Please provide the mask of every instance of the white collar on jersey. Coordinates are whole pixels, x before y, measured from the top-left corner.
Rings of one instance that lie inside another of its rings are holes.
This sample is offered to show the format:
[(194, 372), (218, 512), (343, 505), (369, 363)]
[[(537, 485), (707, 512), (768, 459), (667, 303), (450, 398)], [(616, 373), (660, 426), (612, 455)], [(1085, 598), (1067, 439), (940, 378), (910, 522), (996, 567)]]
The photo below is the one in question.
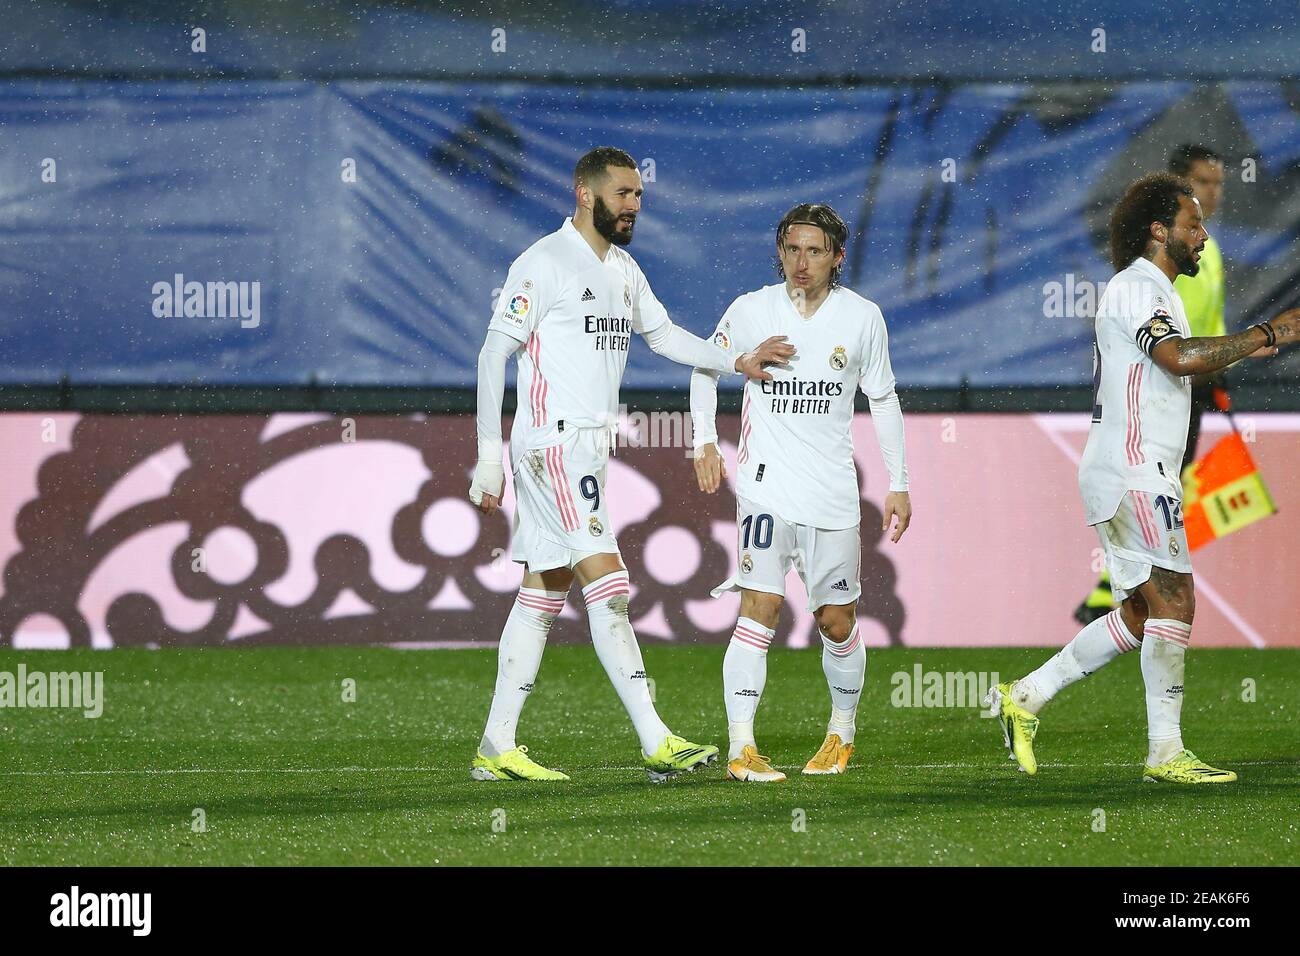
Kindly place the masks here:
[(809, 323), (830, 311), (828, 308), (832, 303), (838, 290), (834, 288), (830, 290), (825, 298), (811, 316), (804, 316), (797, 308), (787, 292), (784, 280), (769, 287), (774, 290), (774, 294), (784, 301), (794, 316), (802, 322)]
[(1144, 257), (1138, 257), (1130, 264), (1130, 268), (1136, 267), (1158, 282), (1171, 298), (1175, 293), (1174, 286), (1163, 271), (1152, 262)]
[[(599, 263), (604, 264), (607, 260), (602, 260), (595, 252), (587, 241), (573, 224), (571, 217), (566, 217), (559, 231), (565, 234), (573, 241), (578, 243)], [(611, 243), (611, 252), (613, 247)]]

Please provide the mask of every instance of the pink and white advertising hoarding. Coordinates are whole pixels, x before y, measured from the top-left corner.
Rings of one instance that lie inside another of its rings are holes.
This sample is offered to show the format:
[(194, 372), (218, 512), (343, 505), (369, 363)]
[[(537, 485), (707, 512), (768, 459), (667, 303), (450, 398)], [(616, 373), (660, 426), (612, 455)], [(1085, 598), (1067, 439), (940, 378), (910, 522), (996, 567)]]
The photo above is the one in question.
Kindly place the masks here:
[[(507, 486), (502, 512), (484, 520), (465, 499), (475, 450), (473, 419), (465, 416), (344, 416), (312, 414), (182, 416), (10, 413), (0, 417), (0, 644), (14, 647), (221, 646), (350, 643), (440, 647), (482, 646), (494, 643), (522, 573), (507, 557), (514, 497)], [(879, 508), (887, 482), (867, 414), (853, 424), (863, 493), (862, 627), (869, 644), (923, 646), (1059, 646), (1077, 631), (1069, 614), (1096, 579), (1099, 542), (1083, 521), (1075, 474), (1088, 426), (1086, 415), (907, 415), (907, 442), (915, 518), (897, 545), (881, 537)], [(712, 497), (698, 492), (682, 432), (668, 413), (628, 423), (607, 475), (610, 512), (633, 583), (632, 616), (643, 641), (723, 643), (735, 621), (738, 597), (709, 598), (709, 590), (736, 570), (735, 500), (728, 486)], [(1300, 415), (1239, 415), (1280, 513), (1197, 551), (1197, 646), (1300, 647), (1300, 598), (1290, 583), (1300, 511)], [(778, 642), (801, 648), (814, 636), (804, 590), (792, 572)], [(552, 639), (584, 642), (587, 629), (572, 596)], [(1227, 432), (1227, 420), (1210, 415), (1203, 431), (1203, 448)], [(720, 433), (735, 437), (736, 417), (720, 416)], [(734, 466), (734, 444), (723, 449)]]

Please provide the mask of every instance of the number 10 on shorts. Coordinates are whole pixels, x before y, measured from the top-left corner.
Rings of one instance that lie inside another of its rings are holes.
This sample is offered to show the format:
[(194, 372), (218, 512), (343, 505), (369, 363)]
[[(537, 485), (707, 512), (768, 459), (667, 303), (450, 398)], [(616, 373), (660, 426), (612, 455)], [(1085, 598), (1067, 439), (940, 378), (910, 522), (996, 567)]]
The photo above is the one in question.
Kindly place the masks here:
[(751, 529), (753, 534), (753, 548), (758, 549), (765, 549), (771, 546), (773, 531), (773, 517), (769, 514), (761, 514), (756, 516), (752, 515), (746, 516), (741, 523), (742, 533), (742, 551), (750, 549), (751, 543)]

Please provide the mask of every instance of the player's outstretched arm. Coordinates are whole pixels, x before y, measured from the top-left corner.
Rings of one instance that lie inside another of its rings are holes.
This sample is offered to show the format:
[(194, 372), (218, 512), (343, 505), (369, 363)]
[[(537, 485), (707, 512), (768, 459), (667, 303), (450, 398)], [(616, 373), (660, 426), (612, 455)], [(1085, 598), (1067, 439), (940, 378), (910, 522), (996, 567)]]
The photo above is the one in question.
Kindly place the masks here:
[(752, 352), (733, 359), (731, 353), (717, 345), (702, 339), (668, 320), (660, 325), (643, 333), (646, 343), (656, 354), (682, 364), (717, 372), (738, 372), (754, 379), (770, 379), (772, 375), (762, 370), (766, 364), (784, 364), (795, 352), (794, 347), (784, 344), (784, 337), (774, 337), (767, 340)]
[[(1153, 359), (1165, 372), (1180, 376), (1203, 375), (1219, 371), (1248, 356), (1264, 350), (1263, 354), (1276, 354), (1278, 347), (1300, 341), (1300, 309), (1291, 309), (1269, 322), (1260, 323), (1238, 333), (1222, 336), (1182, 338), (1174, 335), (1154, 341), (1148, 349)], [(1139, 332), (1139, 344), (1143, 338)]]
[(519, 349), (520, 343), (510, 336), (496, 330), (489, 330), (478, 359), (477, 402), (477, 431), (478, 457), (469, 493), (470, 501), (485, 514), (490, 514), (498, 506), (503, 490), (503, 480), (501, 419), (507, 359)]
[(717, 435), (716, 420), (718, 374), (696, 368), (692, 373), (690, 385), (690, 402), (692, 421), (695, 472), (700, 490), (710, 494), (716, 493), (726, 475), (725, 462), (717, 447)]

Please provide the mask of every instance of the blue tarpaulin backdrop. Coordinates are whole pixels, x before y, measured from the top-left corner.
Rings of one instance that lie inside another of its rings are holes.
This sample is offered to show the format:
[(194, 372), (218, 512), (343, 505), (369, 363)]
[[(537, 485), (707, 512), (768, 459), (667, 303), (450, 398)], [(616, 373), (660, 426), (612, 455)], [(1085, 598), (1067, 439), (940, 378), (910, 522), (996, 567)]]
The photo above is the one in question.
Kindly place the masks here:
[[(772, 226), (789, 206), (805, 199), (834, 203), (853, 229), (846, 283), (880, 303), (890, 324), (895, 373), (905, 386), (1082, 385), (1090, 380), (1090, 320), (1086, 314), (1051, 315), (1049, 290), (1109, 278), (1102, 235), (1107, 207), (1128, 179), (1162, 165), (1171, 145), (1207, 141), (1229, 155), (1224, 205), (1210, 228), (1224, 248), (1232, 327), (1294, 303), (1300, 250), (1300, 93), (1288, 82), (973, 85), (668, 90), (388, 81), (82, 81), (11, 78), (0, 92), (0, 382), (294, 384), (471, 386), (486, 319), (511, 259), (572, 211), (571, 173), (576, 157), (594, 144), (622, 145), (643, 162), (648, 193), (632, 251), (677, 322), (707, 333), (733, 296), (772, 281)], [(257, 327), (231, 317), (157, 317), (154, 288), (179, 274), (187, 281), (259, 283)], [(683, 389), (687, 374), (635, 345), (625, 385)], [(1270, 375), (1300, 367), (1274, 361)]]
[[(506, 79), (538, 78), (625, 80), (630, 77), (690, 81), (742, 78), (772, 83), (847, 76), (871, 80), (942, 79), (1019, 82), (1029, 79), (1291, 79), (1300, 65), (1300, 21), (1293, 3), (1238, 0), (1177, 6), (1161, 0), (981, 0), (581, 0), (51, 0), (0, 0), (0, 70), (141, 77), (196, 73), (210, 76), (391, 77)], [(204, 31), (203, 49), (194, 50), (195, 29)]]

